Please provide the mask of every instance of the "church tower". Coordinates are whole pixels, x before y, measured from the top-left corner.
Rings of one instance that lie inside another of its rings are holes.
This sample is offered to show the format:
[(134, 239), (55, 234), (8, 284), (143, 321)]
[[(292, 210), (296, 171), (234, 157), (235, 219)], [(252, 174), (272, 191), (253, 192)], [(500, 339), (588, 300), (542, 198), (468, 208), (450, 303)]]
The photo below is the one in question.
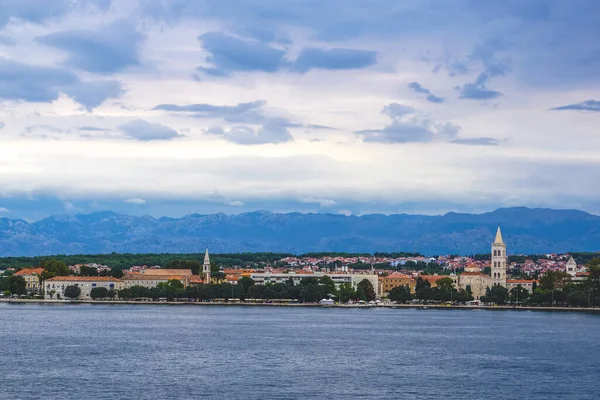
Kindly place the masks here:
[(492, 281), (493, 285), (500, 285), (506, 287), (507, 258), (506, 251), (506, 245), (503, 241), (499, 225), (494, 242), (492, 243), (491, 264), (491, 273)]
[(204, 282), (207, 283), (211, 283), (211, 275), (210, 277), (211, 271), (211, 266), (209, 257), (208, 248), (206, 248), (206, 250), (203, 263), (203, 271), (205, 278)]

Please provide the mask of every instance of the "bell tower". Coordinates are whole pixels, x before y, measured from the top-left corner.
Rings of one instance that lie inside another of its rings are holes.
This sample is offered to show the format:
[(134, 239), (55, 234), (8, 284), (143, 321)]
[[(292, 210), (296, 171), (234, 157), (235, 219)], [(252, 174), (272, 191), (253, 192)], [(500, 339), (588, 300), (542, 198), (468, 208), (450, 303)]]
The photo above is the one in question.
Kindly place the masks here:
[(203, 272), (205, 277), (204, 282), (208, 284), (211, 283), (211, 275), (210, 277), (211, 271), (211, 266), (209, 257), (208, 248), (206, 248), (206, 250), (203, 263)]
[(493, 285), (500, 285), (506, 287), (507, 258), (506, 251), (506, 245), (503, 241), (501, 232), (499, 224), (494, 242), (492, 243), (491, 264), (491, 276)]

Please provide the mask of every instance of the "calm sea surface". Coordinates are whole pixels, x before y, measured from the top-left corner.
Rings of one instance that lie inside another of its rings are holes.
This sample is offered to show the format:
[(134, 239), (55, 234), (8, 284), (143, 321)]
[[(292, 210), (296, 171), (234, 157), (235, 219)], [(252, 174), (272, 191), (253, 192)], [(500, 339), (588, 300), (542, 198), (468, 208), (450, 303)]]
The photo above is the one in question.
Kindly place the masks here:
[(0, 303), (0, 399), (184, 399), (203, 398), (226, 399), (426, 399), (449, 398), (474, 399), (598, 399), (600, 395), (600, 314), (465, 310), (361, 309), (310, 309), (306, 308), (97, 305), (21, 305)]

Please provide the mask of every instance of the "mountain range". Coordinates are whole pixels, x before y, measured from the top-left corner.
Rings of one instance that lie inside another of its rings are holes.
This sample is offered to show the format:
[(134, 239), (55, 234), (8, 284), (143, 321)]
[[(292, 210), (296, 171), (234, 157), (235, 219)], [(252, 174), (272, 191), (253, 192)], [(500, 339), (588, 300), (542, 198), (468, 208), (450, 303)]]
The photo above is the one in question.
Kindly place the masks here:
[(32, 223), (0, 217), (0, 256), (25, 256), (63, 254), (133, 253), (178, 253), (201, 252), (207, 247), (215, 253), (271, 251), (297, 253), (328, 251), (343, 252), (374, 252), (415, 251), (426, 255), (447, 254), (471, 254), (488, 252), (499, 223), (510, 254), (543, 254), (553, 252), (600, 251), (600, 217), (581, 211), (517, 207), (499, 209), (484, 214), (451, 213), (435, 216), (401, 214), (387, 215), (375, 214), (355, 216), (328, 214), (275, 213), (259, 211), (235, 215), (217, 214), (204, 215), (194, 214), (179, 218), (122, 215), (107, 211), (88, 214), (51, 216)]

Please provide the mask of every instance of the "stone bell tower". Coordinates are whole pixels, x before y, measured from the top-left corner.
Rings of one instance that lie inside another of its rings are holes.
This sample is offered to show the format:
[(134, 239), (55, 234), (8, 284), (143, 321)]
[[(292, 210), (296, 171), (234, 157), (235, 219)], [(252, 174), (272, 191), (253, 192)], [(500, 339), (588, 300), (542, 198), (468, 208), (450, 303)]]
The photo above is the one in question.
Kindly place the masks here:
[(507, 260), (506, 249), (506, 245), (503, 241), (501, 233), (500, 226), (498, 226), (496, 236), (494, 242), (492, 243), (491, 264), (491, 276), (493, 285), (500, 285), (506, 287)]

